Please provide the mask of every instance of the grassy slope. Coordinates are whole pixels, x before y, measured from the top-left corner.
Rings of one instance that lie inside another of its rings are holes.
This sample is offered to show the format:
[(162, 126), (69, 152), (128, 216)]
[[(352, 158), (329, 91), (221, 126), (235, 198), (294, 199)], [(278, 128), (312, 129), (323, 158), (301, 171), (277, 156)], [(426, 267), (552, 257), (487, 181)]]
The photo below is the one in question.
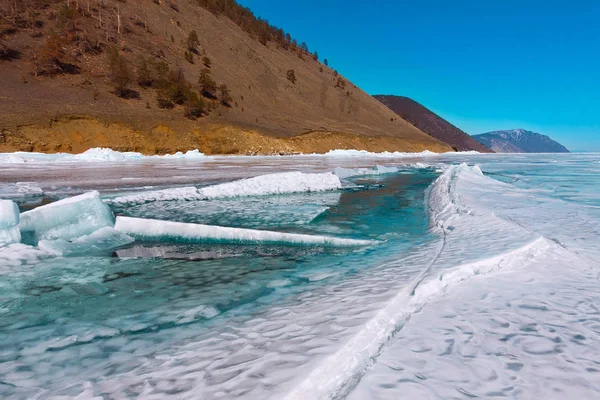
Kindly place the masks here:
[[(183, 150), (192, 147), (213, 153), (262, 153), (308, 151), (322, 152), (334, 148), (355, 148), (418, 151), (423, 150), (450, 151), (448, 146), (423, 133), (349, 82), (344, 90), (337, 88), (334, 72), (309, 56), (300, 59), (296, 54), (278, 47), (271, 41), (265, 47), (224, 16), (219, 17), (198, 6), (194, 0), (177, 1), (178, 11), (163, 2), (159, 4), (146, 0), (130, 0), (120, 6), (123, 34), (116, 35), (116, 22), (110, 0), (106, 0), (110, 7), (104, 10), (104, 26), (100, 30), (91, 16), (78, 19), (78, 36), (87, 36), (107, 46), (106, 31), (115, 38), (134, 71), (136, 55), (143, 54), (167, 61), (173, 69), (180, 67), (187, 80), (194, 84), (203, 66), (199, 59), (206, 54), (212, 61), (211, 74), (217, 82), (227, 84), (234, 99), (231, 108), (220, 106), (196, 121), (183, 118), (183, 109), (164, 110), (157, 107), (155, 90), (135, 87), (142, 99), (125, 100), (114, 95), (107, 75), (105, 55), (73, 54), (82, 70), (80, 75), (62, 75), (50, 78), (33, 76), (33, 56), (41, 51), (54, 24), (51, 8), (40, 11), (38, 18), (45, 21), (44, 28), (21, 28), (15, 33), (4, 37), (5, 45), (23, 52), (20, 59), (0, 62), (0, 116), (0, 131), (0, 150), (77, 151), (100, 145), (149, 153)], [(193, 28), (199, 33), (201, 52), (193, 65), (184, 60), (185, 40)], [(295, 70), (297, 81), (294, 85), (285, 77), (288, 69)], [(309, 140), (285, 139), (314, 131)], [(319, 136), (319, 132), (334, 132), (337, 140), (331, 140), (331, 133)], [(143, 20), (148, 29), (133, 23)], [(263, 145), (253, 146), (258, 140)]]

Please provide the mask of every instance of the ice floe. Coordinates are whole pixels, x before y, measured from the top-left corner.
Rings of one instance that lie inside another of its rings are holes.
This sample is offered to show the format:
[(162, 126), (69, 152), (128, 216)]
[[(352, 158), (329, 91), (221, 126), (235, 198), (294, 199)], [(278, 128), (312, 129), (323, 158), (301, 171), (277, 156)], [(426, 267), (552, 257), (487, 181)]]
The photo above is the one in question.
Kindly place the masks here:
[(13, 201), (7, 200), (0, 200), (0, 246), (16, 243), (20, 242), (21, 238), (20, 230), (18, 226), (20, 217), (18, 206)]
[(40, 249), (56, 256), (65, 256), (79, 254), (90, 254), (114, 249), (135, 242), (133, 238), (116, 230), (111, 227), (103, 227), (88, 235), (81, 236), (69, 241), (63, 239), (47, 240), (43, 240), (39, 241), (38, 246)]
[(175, 222), (125, 217), (120, 216), (116, 218), (115, 229), (133, 237), (137, 240), (194, 243), (208, 243), (212, 242), (227, 243), (252, 244), (311, 245), (339, 247), (347, 247), (368, 246), (377, 243), (370, 240), (360, 240), (330, 237), (257, 230)]
[(54, 240), (58, 239), (69, 240), (90, 234), (97, 230), (114, 224), (114, 217), (109, 207), (102, 201), (98, 192), (94, 191), (68, 198), (46, 205), (38, 207), (30, 211), (25, 212), (20, 215), (20, 227), (23, 243), (36, 245), (41, 240)]

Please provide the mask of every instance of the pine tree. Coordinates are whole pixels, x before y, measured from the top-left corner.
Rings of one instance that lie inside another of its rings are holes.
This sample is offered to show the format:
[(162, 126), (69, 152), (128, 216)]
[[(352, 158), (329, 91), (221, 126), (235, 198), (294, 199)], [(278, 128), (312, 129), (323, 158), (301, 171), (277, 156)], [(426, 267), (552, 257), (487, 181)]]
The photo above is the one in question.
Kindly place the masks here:
[(197, 32), (193, 29), (188, 36), (187, 41), (187, 49), (191, 52), (196, 53), (198, 52), (197, 48), (199, 45), (199, 38)]
[(145, 87), (149, 87), (153, 85), (155, 81), (155, 77), (150, 68), (148, 61), (144, 57), (140, 55), (138, 58), (137, 73), (138, 71), (138, 79), (137, 81), (139, 86)]
[(222, 104), (226, 106), (230, 106), (231, 101), (233, 100), (228, 88), (227, 85), (223, 84), (219, 86), (220, 95), (220, 99)]
[(124, 57), (120, 55), (116, 46), (110, 46), (107, 52), (107, 55), (110, 79), (114, 86), (116, 94), (121, 97), (125, 97), (129, 90), (129, 86), (131, 82), (131, 75), (126, 61)]
[(206, 68), (201, 71), (198, 82), (201, 88), (201, 91), (204, 96), (209, 98), (216, 99), (217, 85), (213, 78), (211, 77), (209, 69)]

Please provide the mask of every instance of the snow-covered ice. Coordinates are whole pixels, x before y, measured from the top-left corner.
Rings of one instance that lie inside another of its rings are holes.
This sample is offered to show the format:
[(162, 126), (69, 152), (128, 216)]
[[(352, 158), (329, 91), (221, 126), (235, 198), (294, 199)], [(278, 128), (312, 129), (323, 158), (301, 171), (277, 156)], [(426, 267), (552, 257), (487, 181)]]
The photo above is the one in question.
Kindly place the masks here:
[(258, 196), (316, 192), (336, 190), (341, 188), (341, 183), (338, 177), (331, 173), (313, 173), (288, 172), (282, 173), (262, 175), (252, 178), (199, 188), (191, 187), (175, 188), (131, 194), (106, 200), (113, 204), (136, 204), (154, 201), (190, 200), (203, 200), (249, 196)]

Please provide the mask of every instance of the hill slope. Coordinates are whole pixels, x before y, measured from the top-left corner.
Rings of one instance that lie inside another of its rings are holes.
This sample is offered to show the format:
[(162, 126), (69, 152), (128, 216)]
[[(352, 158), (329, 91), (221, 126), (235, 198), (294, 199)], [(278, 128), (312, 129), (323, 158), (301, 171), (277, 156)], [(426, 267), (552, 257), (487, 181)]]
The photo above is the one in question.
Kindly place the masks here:
[(327, 151), (333, 148), (355, 148), (373, 151), (452, 151), (449, 146), (423, 133), (322, 63), (302, 45), (232, 1), (190, 0), (91, 0), (87, 1), (24, 0), (0, 3), (0, 79), (1, 91), (0, 98), (0, 151), (25, 150), (78, 152), (94, 146), (109, 146), (116, 149), (160, 153), (197, 148), (206, 153), (230, 153), (259, 154)]
[(515, 129), (513, 130), (495, 131), (473, 136), (477, 140), (497, 152), (508, 153), (566, 153), (570, 152), (567, 148), (545, 135), (521, 129)]
[(401, 117), (429, 135), (450, 145), (459, 151), (467, 151), (472, 150), (489, 153), (491, 150), (474, 139), (466, 133), (431, 111), (419, 103), (407, 97), (388, 95), (378, 95), (373, 96)]

